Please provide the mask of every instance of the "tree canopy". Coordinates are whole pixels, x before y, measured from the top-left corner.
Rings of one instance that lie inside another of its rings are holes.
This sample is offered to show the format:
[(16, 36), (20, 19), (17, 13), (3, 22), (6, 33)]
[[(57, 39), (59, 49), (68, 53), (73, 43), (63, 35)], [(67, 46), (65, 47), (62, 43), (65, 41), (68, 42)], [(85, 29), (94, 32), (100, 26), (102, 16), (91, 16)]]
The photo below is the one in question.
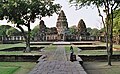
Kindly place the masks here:
[[(103, 24), (105, 29), (106, 39), (106, 45), (108, 53), (108, 65), (111, 65), (111, 58), (113, 50), (112, 52), (113, 43), (113, 39), (112, 41), (113, 35), (113, 11), (120, 7), (120, 0), (69, 0), (69, 1), (72, 5), (76, 6), (77, 9), (79, 9), (85, 6), (95, 5), (97, 7), (99, 16), (101, 16)], [(101, 15), (100, 7), (103, 7), (104, 11), (106, 15), (106, 21), (104, 21), (104, 18), (102, 14)], [(110, 41), (110, 45), (109, 46), (108, 41)]]
[(17, 28), (12, 27), (8, 29), (7, 28), (6, 35), (9, 36), (21, 36), (22, 35), (21, 32), (16, 29)]
[[(55, 4), (54, 1), (55, 0), (1, 0), (0, 7), (0, 20), (6, 19), (8, 22), (12, 22), (13, 24), (17, 24), (16, 27), (20, 29), (24, 36), (26, 43), (26, 52), (30, 52), (30, 33), (31, 29), (30, 28), (30, 24), (31, 22), (34, 23), (36, 19), (37, 18), (41, 20), (42, 17), (51, 16), (52, 16), (53, 13), (58, 13), (61, 7), (59, 4)], [(22, 28), (21, 25), (23, 25), (27, 27), (28, 28), (28, 32), (27, 35), (25, 34), (23, 26)]]
[(113, 30), (114, 34), (115, 34), (119, 35), (120, 33), (120, 8), (118, 11), (117, 9), (114, 13), (114, 20), (113, 24), (114, 26)]
[(6, 36), (6, 34), (7, 36), (6, 31), (11, 28), (11, 26), (7, 25), (1, 25), (0, 28), (0, 36)]
[(32, 31), (31, 29), (31, 36), (33, 37), (37, 36), (37, 35), (39, 31), (39, 25), (38, 25), (34, 27)]

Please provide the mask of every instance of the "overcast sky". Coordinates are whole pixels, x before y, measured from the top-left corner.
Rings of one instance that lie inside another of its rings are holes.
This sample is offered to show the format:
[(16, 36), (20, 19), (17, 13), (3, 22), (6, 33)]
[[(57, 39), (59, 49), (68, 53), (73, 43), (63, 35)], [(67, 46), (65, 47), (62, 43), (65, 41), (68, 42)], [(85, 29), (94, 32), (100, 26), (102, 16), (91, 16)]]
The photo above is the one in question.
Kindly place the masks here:
[[(96, 28), (100, 29), (102, 27), (101, 23), (101, 19), (98, 15), (98, 12), (96, 8), (94, 7), (95, 8), (90, 7), (86, 8), (88, 7), (85, 7), (79, 10), (75, 10), (75, 9), (74, 5), (73, 7), (70, 7), (70, 5), (68, 1), (69, 0), (55, 0), (55, 2), (60, 4), (62, 6), (62, 10), (63, 10), (66, 16), (68, 24), (68, 26), (77, 25), (80, 19), (83, 19), (86, 24), (87, 27)], [(41, 18), (44, 20), (47, 27), (56, 27), (56, 23), (57, 21), (58, 15), (54, 14), (53, 16), (49, 17)], [(37, 20), (33, 25), (32, 23), (31, 28), (35, 28), (33, 27), (39, 24), (39, 20)], [(2, 25), (5, 24), (9, 24), (10, 26), (10, 23), (8, 23), (5, 21), (0, 21), (1, 26)]]
[[(87, 7), (89, 8), (85, 7), (79, 10), (75, 10), (75, 7), (73, 6), (71, 7), (68, 1), (69, 0), (54, 0), (57, 2), (55, 3), (60, 3), (61, 6), (62, 4), (62, 9), (64, 12), (67, 18), (68, 24), (68, 26), (77, 25), (80, 19), (83, 19), (86, 24), (87, 27), (96, 28), (101, 28), (102, 27), (101, 23), (101, 19), (98, 15), (98, 13), (97, 8), (93, 7), (95, 8), (91, 7)], [(55, 16), (49, 17), (51, 18), (47, 17), (42, 20), (44, 20), (46, 25), (49, 27), (55, 27), (56, 25), (56, 20), (57, 22), (58, 15), (53, 15)]]

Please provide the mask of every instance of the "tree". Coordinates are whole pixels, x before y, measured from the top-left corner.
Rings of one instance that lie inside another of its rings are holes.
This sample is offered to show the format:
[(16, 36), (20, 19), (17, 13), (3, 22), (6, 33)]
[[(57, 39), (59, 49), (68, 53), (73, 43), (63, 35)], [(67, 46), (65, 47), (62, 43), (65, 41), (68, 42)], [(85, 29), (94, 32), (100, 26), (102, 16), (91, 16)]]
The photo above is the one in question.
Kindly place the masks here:
[(36, 26), (35, 26), (31, 32), (31, 36), (33, 37), (37, 36), (37, 35), (39, 31), (39, 25), (38, 25)]
[(6, 31), (12, 27), (8, 25), (1, 25), (0, 28), (0, 36), (6, 36)]
[(69, 30), (71, 34), (77, 34), (77, 29), (76, 25), (74, 25), (70, 27)]
[(8, 29), (7, 28), (6, 35), (9, 36), (16, 36), (21, 35), (21, 32), (19, 31), (13, 27), (12, 27)]
[(117, 40), (116, 41), (117, 45), (118, 44), (120, 43), (120, 9), (119, 9), (115, 11), (114, 12), (114, 17), (113, 21), (114, 19), (113, 26), (113, 33)]
[(90, 35), (93, 36), (99, 36), (100, 35), (100, 31), (96, 28), (94, 28), (90, 31)]
[[(16, 27), (20, 29), (23, 34), (24, 37), (26, 42), (26, 48), (25, 52), (30, 52), (30, 30), (31, 32), (30, 26), (31, 22), (34, 23), (36, 18), (40, 19), (40, 21), (42, 17), (51, 16), (52, 16), (53, 13), (58, 13), (59, 9), (60, 11), (61, 6), (59, 4), (55, 4), (54, 1), (55, 0), (4, 0), (6, 1), (2, 0), (2, 2), (0, 4), (0, 20), (6, 19), (7, 20), (9, 21), (7, 22), (12, 22), (13, 24), (17, 24)], [(24, 28), (20, 26), (22, 26), (22, 25), (26, 26), (28, 28), (28, 32), (27, 35), (25, 35)]]
[[(90, 6), (92, 4), (96, 6), (98, 10), (99, 16), (103, 17), (102, 18), (102, 20), (104, 27), (105, 29), (106, 27), (106, 45), (108, 53), (108, 65), (112, 66), (111, 65), (111, 58), (112, 54), (113, 40), (112, 42), (113, 35), (113, 10), (114, 10), (119, 7), (120, 7), (120, 0), (70, 0), (68, 1), (72, 4), (75, 4), (76, 7), (78, 7), (78, 9), (83, 7), (86, 6)], [(102, 7), (103, 8), (104, 6), (104, 11), (106, 14), (106, 21), (105, 23), (104, 18), (102, 14), (101, 15), (100, 7)], [(108, 50), (108, 48), (108, 40), (110, 40), (110, 45)], [(111, 35), (108, 34), (109, 32), (110, 34)], [(107, 38), (110, 37), (109, 39)], [(112, 15), (110, 15), (111, 13)], [(109, 31), (108, 29), (109, 27)]]

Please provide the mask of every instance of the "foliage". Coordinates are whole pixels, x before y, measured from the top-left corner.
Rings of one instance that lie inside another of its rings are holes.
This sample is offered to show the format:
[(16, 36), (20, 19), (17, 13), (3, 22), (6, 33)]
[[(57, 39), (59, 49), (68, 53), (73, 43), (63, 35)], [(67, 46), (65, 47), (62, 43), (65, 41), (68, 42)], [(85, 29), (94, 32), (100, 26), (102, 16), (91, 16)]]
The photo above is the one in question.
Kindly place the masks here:
[[(40, 19), (40, 21), (42, 17), (51, 16), (52, 16), (53, 13), (58, 13), (59, 9), (60, 11), (61, 6), (59, 4), (55, 4), (54, 1), (55, 0), (4, 0), (6, 1), (2, 0), (0, 4), (0, 20), (6, 19), (9, 22), (11, 22), (18, 25), (15, 26), (18, 27), (20, 29), (24, 36), (26, 43), (26, 48), (25, 52), (30, 52), (30, 33), (31, 29), (30, 28), (30, 24), (31, 22), (34, 23), (36, 18)], [(28, 32), (26, 36), (25, 34), (24, 29), (20, 26), (23, 25), (27, 27), (28, 28)]]
[(77, 34), (77, 28), (74, 24), (74, 26), (71, 26), (69, 29), (70, 33), (73, 34)]
[(30, 25), (26, 25), (31, 21), (32, 22), (36, 21), (34, 20), (39, 17), (39, 18), (42, 17), (49, 16), (53, 16), (51, 15), (55, 12), (58, 13), (60, 7), (59, 4), (55, 4), (54, 5), (53, 0), (47, 0), (49, 1), (45, 0), (40, 1), (42, 0), (7, 0), (7, 2), (5, 3), (0, 3), (1, 7), (0, 6), (1, 11), (0, 12), (1, 12), (0, 16), (2, 21), (4, 18), (8, 20), (8, 22), (10, 21), (15, 24), (16, 24), (16, 23), (20, 25), (20, 24), (23, 25), (28, 26)]
[(97, 28), (93, 28), (90, 33), (92, 37), (93, 36), (100, 36), (100, 32)]
[(39, 31), (39, 25), (35, 26), (33, 30), (31, 32), (31, 36), (33, 37), (37, 36), (37, 35)]
[(114, 26), (113, 31), (115, 35), (119, 35), (120, 33), (120, 8), (118, 11), (117, 9), (114, 13), (114, 20), (113, 24)]
[(87, 29), (87, 33), (89, 33), (91, 37), (92, 36), (100, 36), (100, 34), (101, 30), (99, 30), (96, 28), (90, 29), (92, 28), (85, 28)]
[(13, 27), (9, 28), (6, 32), (6, 35), (9, 36), (16, 36), (20, 35), (21, 37), (21, 35), (20, 31), (19, 31)]
[(6, 36), (6, 31), (12, 27), (8, 25), (1, 25), (0, 28), (0, 36)]
[[(112, 38), (113, 40), (113, 11), (120, 7), (120, 1), (118, 0), (70, 0), (68, 1), (72, 4), (73, 2), (74, 6), (79, 7), (77, 9), (81, 8), (85, 6), (90, 6), (91, 4), (96, 6), (98, 10), (99, 16), (101, 16), (103, 24), (105, 29), (106, 41), (106, 45), (108, 53), (108, 65), (112, 66), (111, 65), (111, 58), (113, 50), (112, 52), (113, 42)], [(104, 7), (104, 11), (106, 15), (106, 22), (105, 22), (102, 14), (101, 13), (100, 7)], [(110, 44), (108, 48), (108, 45), (108, 41), (110, 41)], [(111, 13), (112, 15), (110, 15)]]

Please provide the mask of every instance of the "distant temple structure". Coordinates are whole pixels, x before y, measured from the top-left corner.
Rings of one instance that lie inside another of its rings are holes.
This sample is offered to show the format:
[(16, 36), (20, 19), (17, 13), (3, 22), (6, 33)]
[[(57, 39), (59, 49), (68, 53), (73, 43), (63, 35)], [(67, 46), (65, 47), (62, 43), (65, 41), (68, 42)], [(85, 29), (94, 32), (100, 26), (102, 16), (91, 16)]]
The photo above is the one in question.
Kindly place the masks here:
[(43, 20), (41, 20), (39, 26), (38, 39), (39, 41), (43, 41), (46, 40), (46, 25), (45, 25)]
[(58, 40), (63, 40), (64, 42), (65, 39), (65, 35), (68, 29), (68, 24), (67, 19), (63, 10), (62, 10), (59, 15), (57, 21), (56, 26), (58, 34)]
[[(42, 19), (37, 27), (37, 32), (35, 31), (36, 33), (34, 37), (31, 37), (31, 41), (74, 41), (89, 40), (98, 40), (98, 38), (90, 36), (90, 33), (87, 32), (86, 25), (84, 21), (82, 20), (84, 19), (80, 19), (80, 20), (77, 25), (76, 25), (69, 27), (68, 28), (68, 24), (66, 16), (63, 10), (62, 9), (58, 16), (58, 18), (56, 23), (56, 27), (52, 27), (50, 28), (46, 27), (46, 26), (43, 20)], [(5, 36), (7, 37), (1, 36), (0, 38), (0, 42), (4, 42), (2, 43), (6, 42), (9, 43), (7, 42), (12, 42), (16, 41), (21, 42), (19, 41), (23, 41), (26, 39), (21, 35), (23, 34), (19, 35), (18, 34), (14, 36)], [(105, 40), (104, 37), (103, 39)], [(39, 28), (39, 32), (38, 30)]]
[(71, 34), (69, 29), (67, 19), (63, 10), (62, 9), (58, 16), (57, 22), (56, 23), (56, 27), (48, 28), (46, 28), (46, 25), (45, 25), (43, 20), (40, 21), (39, 27), (40, 31), (39, 29), (38, 39), (36, 40), (43, 41), (74, 41), (72, 40), (76, 41), (80, 40), (81, 37), (79, 37), (83, 34), (87, 34), (85, 33), (86, 31), (86, 26), (83, 20), (81, 18), (80, 23), (79, 21), (77, 28), (76, 26), (77, 30), (76, 28), (77, 33), (76, 31), (77, 34)]

